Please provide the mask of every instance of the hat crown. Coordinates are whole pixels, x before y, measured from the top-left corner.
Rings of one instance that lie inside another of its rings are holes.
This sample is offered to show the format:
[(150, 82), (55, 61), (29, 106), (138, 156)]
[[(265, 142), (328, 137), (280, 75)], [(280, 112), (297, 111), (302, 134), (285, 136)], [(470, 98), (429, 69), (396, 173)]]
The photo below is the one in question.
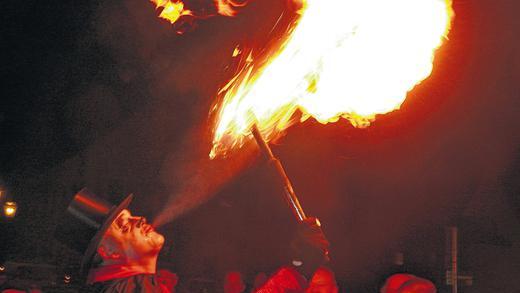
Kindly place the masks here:
[(58, 226), (55, 233), (55, 237), (60, 241), (71, 248), (83, 254), (87, 249), (91, 240), (96, 234), (105, 222), (115, 207), (97, 196), (85, 187), (75, 194), (72, 200), (69, 204), (66, 210), (65, 216)]
[(102, 199), (98, 197), (87, 189), (83, 187), (74, 197), (66, 211), (79, 219), (92, 228), (99, 229), (114, 206)]

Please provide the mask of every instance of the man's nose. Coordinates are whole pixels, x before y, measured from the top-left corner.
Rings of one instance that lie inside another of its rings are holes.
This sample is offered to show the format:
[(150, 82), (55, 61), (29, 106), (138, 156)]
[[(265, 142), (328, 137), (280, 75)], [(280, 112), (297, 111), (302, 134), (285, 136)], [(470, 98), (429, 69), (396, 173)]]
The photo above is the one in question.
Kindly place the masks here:
[(140, 226), (146, 223), (146, 218), (142, 217), (140, 217), (137, 222), (136, 225), (138, 227), (142, 227)]

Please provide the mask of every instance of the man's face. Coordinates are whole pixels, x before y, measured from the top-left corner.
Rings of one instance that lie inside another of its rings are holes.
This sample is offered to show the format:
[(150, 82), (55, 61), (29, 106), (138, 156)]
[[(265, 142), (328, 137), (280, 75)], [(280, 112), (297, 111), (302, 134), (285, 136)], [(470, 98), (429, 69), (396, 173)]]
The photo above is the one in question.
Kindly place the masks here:
[(338, 289), (334, 275), (332, 271), (322, 268), (318, 268), (313, 275), (309, 283), (309, 287), (304, 291), (307, 293), (337, 293)]
[(164, 243), (164, 237), (155, 231), (152, 226), (146, 223), (146, 219), (142, 217), (133, 216), (129, 210), (123, 209), (106, 232), (100, 244), (107, 253), (116, 257), (126, 258), (128, 262), (136, 261), (138, 262), (146, 258), (157, 256)]

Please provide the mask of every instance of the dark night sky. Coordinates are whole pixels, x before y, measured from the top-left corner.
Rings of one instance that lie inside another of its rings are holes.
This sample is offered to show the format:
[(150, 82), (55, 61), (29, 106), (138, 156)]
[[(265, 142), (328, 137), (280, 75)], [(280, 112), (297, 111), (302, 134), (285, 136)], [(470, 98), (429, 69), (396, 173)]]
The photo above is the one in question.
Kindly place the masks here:
[[(2, 94), (0, 106), (0, 180), (21, 209), (16, 222), (1, 227), (17, 236), (2, 249), (4, 259), (19, 259), (62, 264), (57, 255), (59, 244), (47, 239), (59, 217), (59, 211), (77, 189), (86, 186), (115, 200), (128, 192), (136, 193), (134, 209), (153, 218), (171, 198), (178, 200), (187, 195), (204, 203), (161, 228), (173, 243), (163, 258), (182, 277), (236, 268), (250, 274), (260, 270), (271, 271), (282, 257), (291, 222), (264, 165), (250, 153), (225, 161), (207, 163), (207, 113), (217, 89), (232, 75), (229, 56), (237, 42), (260, 46), (268, 40), (267, 32), (283, 8), (281, 1), (253, 1), (235, 18), (216, 17), (199, 23), (189, 32), (179, 37), (168, 24), (156, 18), (152, 5), (145, 0), (118, 1), (48, 2), (4, 2), (2, 33)], [(342, 281), (370, 292), (387, 267), (387, 256), (397, 250), (405, 250), (419, 271), (428, 252), (443, 251), (443, 226), (457, 224), (463, 233), (461, 263), (474, 274), (479, 293), (496, 288), (520, 288), (514, 277), (520, 273), (520, 151), (520, 123), (517, 117), (520, 107), (518, 40), (520, 2), (513, 0), (453, 1), (456, 16), (447, 42), (438, 52), (431, 77), (413, 89), (400, 110), (378, 118), (369, 129), (355, 129), (343, 122), (324, 126), (311, 121), (295, 126), (272, 147), (283, 163), (307, 212), (320, 218), (332, 243), (333, 267)]]

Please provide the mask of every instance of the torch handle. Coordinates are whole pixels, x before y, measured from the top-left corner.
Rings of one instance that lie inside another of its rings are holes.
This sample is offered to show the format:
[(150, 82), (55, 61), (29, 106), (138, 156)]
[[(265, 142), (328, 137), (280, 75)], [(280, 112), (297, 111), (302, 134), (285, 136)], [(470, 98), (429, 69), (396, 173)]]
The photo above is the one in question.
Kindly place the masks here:
[(273, 154), (271, 149), (267, 143), (264, 139), (258, 128), (256, 124), (253, 124), (251, 131), (262, 153), (268, 160), (275, 159), (276, 159)]
[(301, 222), (307, 218), (301, 206), (290, 181), (281, 163), (273, 154), (269, 146), (262, 136), (255, 123), (252, 128), (252, 133), (261, 151), (275, 171), (279, 175), (278, 177), (284, 187), (284, 191), (285, 199), (291, 210), (298, 221)]
[(283, 168), (281, 162), (277, 159), (273, 157), (269, 162), (269, 163), (276, 171), (279, 175), (280, 180), (281, 180), (284, 187), (284, 191), (285, 199), (291, 210), (296, 218), (301, 222), (307, 218), (303, 210), (295, 193), (291, 183)]

